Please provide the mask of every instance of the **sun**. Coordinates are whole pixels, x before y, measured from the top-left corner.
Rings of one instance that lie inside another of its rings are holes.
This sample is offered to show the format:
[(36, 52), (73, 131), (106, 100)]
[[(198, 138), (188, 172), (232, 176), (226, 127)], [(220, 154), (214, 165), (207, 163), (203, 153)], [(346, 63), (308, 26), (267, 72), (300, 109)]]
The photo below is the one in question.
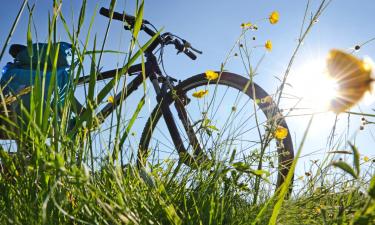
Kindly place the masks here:
[(328, 75), (324, 59), (311, 60), (305, 63), (300, 66), (291, 74), (289, 82), (292, 88), (290, 92), (300, 100), (298, 107), (302, 107), (313, 112), (321, 112), (328, 111), (331, 101), (337, 97), (337, 90), (338, 86), (337, 82)]

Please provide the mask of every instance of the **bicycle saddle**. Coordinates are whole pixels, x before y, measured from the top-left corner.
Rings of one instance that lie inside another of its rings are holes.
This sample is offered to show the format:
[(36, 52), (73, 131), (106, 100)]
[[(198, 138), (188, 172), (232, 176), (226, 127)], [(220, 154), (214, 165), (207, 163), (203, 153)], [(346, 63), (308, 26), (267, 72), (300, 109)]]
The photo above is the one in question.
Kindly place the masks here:
[(27, 46), (19, 44), (12, 44), (9, 49), (9, 54), (14, 58), (16, 58), (19, 53), (27, 48)]

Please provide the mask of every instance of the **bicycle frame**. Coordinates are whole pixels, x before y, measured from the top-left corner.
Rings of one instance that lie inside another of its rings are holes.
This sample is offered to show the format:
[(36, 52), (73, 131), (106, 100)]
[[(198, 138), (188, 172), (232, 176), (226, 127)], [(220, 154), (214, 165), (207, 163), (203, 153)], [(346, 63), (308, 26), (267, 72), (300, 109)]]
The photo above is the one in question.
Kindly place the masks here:
[[(153, 51), (160, 43), (157, 38), (144, 54), (146, 59), (144, 64), (145, 70), (145, 74), (142, 73), (142, 64), (137, 64), (132, 66), (126, 71), (127, 75), (124, 76), (130, 76), (138, 74), (133, 80), (114, 97), (114, 102), (106, 104), (103, 109), (98, 112), (96, 116), (101, 119), (102, 123), (111, 114), (116, 106), (117, 106), (141, 86), (144, 81), (149, 78), (151, 81), (156, 94), (156, 99), (160, 107), (162, 114), (165, 119), (167, 127), (176, 148), (179, 153), (186, 152), (183, 143), (173, 116), (168, 104), (163, 99), (167, 98), (169, 90), (174, 87), (173, 83), (169, 77), (163, 76), (158, 64), (156, 57), (153, 53)], [(113, 78), (124, 68), (118, 68), (116, 69), (102, 72), (98, 75), (97, 80), (101, 80)], [(79, 78), (78, 84), (88, 83), (90, 74)], [(180, 115), (186, 115), (186, 110), (180, 105), (176, 107)], [(84, 113), (85, 109), (81, 112)]]
[[(148, 78), (151, 80), (156, 94), (156, 98), (161, 110), (163, 116), (166, 122), (167, 127), (178, 153), (187, 153), (172, 113), (169, 107), (168, 101), (171, 96), (169, 91), (174, 89), (173, 81), (177, 80), (163, 75), (160, 69), (156, 58), (153, 52), (158, 46), (165, 44), (170, 44), (171, 39), (165, 39), (164, 35), (170, 33), (158, 34), (145, 25), (150, 24), (147, 20), (143, 20), (141, 30), (152, 37), (157, 35), (154, 41), (148, 47), (144, 54), (146, 59), (145, 65), (145, 74), (142, 73), (142, 64), (135, 64), (124, 72), (130, 75), (139, 73), (134, 79), (115, 96), (114, 102), (106, 105), (97, 115), (102, 122), (113, 112), (114, 108), (130, 95)], [(187, 113), (184, 106), (188, 103), (187, 97), (185, 93), (181, 93), (177, 90), (177, 98), (175, 102), (175, 107), (179, 117), (188, 136), (190, 143), (193, 144), (193, 149), (194, 156), (187, 154), (183, 154), (183, 163), (192, 165), (199, 158), (205, 160), (201, 146), (199, 144), (198, 139), (187, 116)], [(182, 52), (195, 61), (196, 55), (190, 49), (197, 53), (202, 54), (202, 52), (194, 48), (185, 40), (181, 39), (183, 43), (182, 44), (178, 41), (173, 43), (178, 51), (178, 53)], [(130, 25), (134, 25), (135, 17), (115, 12), (111, 14), (110, 10), (101, 7), (100, 12), (101, 15), (121, 21), (126, 21)], [(117, 75), (118, 71), (123, 71), (124, 67), (100, 73), (96, 80), (113, 78)], [(88, 75), (78, 79), (78, 83), (86, 83), (89, 79)], [(75, 102), (79, 103), (77, 98)], [(129, 29), (126, 25), (124, 28)], [(139, 157), (138, 162), (141, 161)]]

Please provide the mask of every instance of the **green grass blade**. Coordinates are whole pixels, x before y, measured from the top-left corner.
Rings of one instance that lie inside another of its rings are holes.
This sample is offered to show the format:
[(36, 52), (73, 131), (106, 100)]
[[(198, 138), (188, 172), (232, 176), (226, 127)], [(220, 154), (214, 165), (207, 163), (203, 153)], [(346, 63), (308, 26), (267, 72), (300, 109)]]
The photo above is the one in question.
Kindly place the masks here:
[(78, 37), (82, 26), (85, 18), (85, 16), (87, 1), (85, 0), (83, 0), (82, 3), (79, 16), (77, 29), (76, 36)]
[(60, 16), (59, 16), (62, 22), (64, 28), (72, 44), (73, 42), (74, 44), (74, 40), (73, 36), (69, 30), (69, 28), (66, 21), (64, 16), (63, 16), (62, 12), (60, 12)]
[[(160, 30), (156, 35), (152, 37), (149, 41), (142, 46), (142, 48), (137, 51), (120, 71), (119, 74), (125, 74), (130, 66), (138, 59), (155, 39), (159, 36), (160, 32)], [(97, 96), (97, 97), (95, 102), (102, 102), (104, 99), (114, 87), (120, 77), (121, 76), (118, 76), (109, 81), (102, 89)], [(82, 125), (84, 121), (87, 121), (91, 114), (92, 113), (88, 111), (90, 110), (86, 110), (80, 117), (74, 128), (69, 132), (69, 137), (71, 137), (77, 132), (78, 128)]]
[(358, 176), (360, 173), (360, 155), (358, 150), (357, 147), (353, 145), (353, 144), (349, 142), (349, 144), (353, 152), (353, 160), (354, 166), (356, 171), (355, 171)]
[[(110, 18), (107, 25), (104, 37), (101, 48), (101, 52), (102, 51), (104, 50), (104, 46), (106, 42), (108, 35), (112, 20), (113, 15), (116, 2), (116, 0), (112, 0), (110, 4), (110, 9), (109, 7), (110, 14)], [(97, 71), (99, 71), (99, 66), (101, 62), (102, 56), (103, 53), (100, 53), (98, 59), (97, 67)]]
[(111, 0), (109, 10), (110, 11), (110, 15), (111, 19), (112, 19), (115, 6), (115, 5), (117, 1), (115, 0)]
[[(96, 61), (95, 54), (92, 54), (91, 65), (89, 83), (89, 87), (88, 94), (87, 99), (88, 97), (88, 102), (89, 104), (93, 104), (94, 102), (94, 94), (97, 74), (96, 65)], [(94, 43), (93, 52), (95, 52), (96, 46), (96, 35), (94, 38)]]
[(375, 199), (375, 175), (374, 175), (371, 180), (370, 182), (370, 186), (368, 192), (369, 196), (373, 199)]
[[(145, 103), (145, 97), (144, 95), (137, 105), (137, 107), (130, 120), (123, 135), (120, 140), (119, 145), (119, 152), (123, 151), (122, 150), (122, 147), (124, 143), (127, 138), (129, 133), (133, 126), (135, 122), (138, 117), (139, 114)], [(117, 159), (118, 157), (118, 152), (114, 152), (113, 159)], [(117, 149), (116, 147), (115, 149)]]
[(19, 10), (15, 20), (14, 21), (12, 25), (12, 27), (8, 35), (1, 52), (0, 55), (0, 62), (2, 58), (9, 43), (13, 35), (18, 23), (24, 9), (28, 1), (29, 0), (24, 0)]
[(337, 162), (332, 162), (331, 165), (335, 167), (339, 168), (345, 172), (349, 174), (353, 177), (357, 179), (358, 177), (357, 173), (354, 170), (350, 165), (345, 162), (341, 161), (335, 161)]
[[(154, 41), (159, 35), (161, 31), (159, 31), (133, 55), (123, 68), (122, 67), (118, 74), (125, 74), (131, 65), (133, 65), (136, 60), (141, 56)], [(113, 78), (99, 93), (97, 97), (97, 101), (99, 102), (103, 101), (103, 100), (105, 97), (117, 82), (120, 77), (119, 75), (117, 78)]]
[(144, 1), (142, 1), (140, 5), (140, 6), (137, 11), (135, 25), (134, 23), (133, 38), (135, 40), (137, 40), (139, 32), (142, 26), (143, 20), (144, 3)]
[(313, 120), (313, 116), (312, 116), (309, 121), (308, 125), (305, 131), (298, 150), (297, 153), (286, 178), (282, 186), (281, 187), (280, 193), (278, 195), (278, 199), (274, 207), (271, 217), (269, 221), (269, 225), (275, 225), (277, 221), (277, 218), (280, 212), (281, 208), (286, 196), (289, 191), (290, 187), (289, 187), (292, 181), (294, 174), (295, 168), (297, 164), (297, 162), (301, 154), (304, 143), (307, 137), (307, 135)]
[[(48, 123), (49, 125), (49, 120), (51, 112), (51, 106), (47, 104), (50, 103), (52, 98), (53, 92), (55, 97), (54, 104), (55, 105), (57, 105), (58, 92), (56, 92), (57, 85), (56, 80), (57, 82), (57, 63), (59, 52), (60, 45), (58, 44), (57, 43), (53, 52), (53, 62), (52, 66), (50, 82), (48, 86), (48, 90), (46, 98), (46, 106), (43, 114), (42, 127), (42, 132), (47, 133)], [(53, 110), (55, 111), (55, 120), (57, 116), (57, 114), (56, 116), (57, 111)], [(41, 87), (44, 88), (44, 87), (45, 86)]]
[(32, 12), (31, 10), (29, 17), (28, 25), (27, 30), (27, 47), (28, 53), (31, 59), (33, 56), (33, 48), (32, 43), (33, 45), (32, 36), (31, 28), (32, 20)]

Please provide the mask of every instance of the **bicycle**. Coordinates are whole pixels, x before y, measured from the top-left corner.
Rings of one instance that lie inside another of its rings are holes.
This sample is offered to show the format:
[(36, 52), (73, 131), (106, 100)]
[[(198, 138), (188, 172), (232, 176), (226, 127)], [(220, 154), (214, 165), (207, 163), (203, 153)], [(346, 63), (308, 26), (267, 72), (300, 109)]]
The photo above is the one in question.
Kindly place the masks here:
[[(102, 123), (120, 104), (125, 99), (141, 86), (146, 79), (150, 80), (155, 91), (157, 104), (147, 121), (142, 133), (136, 160), (139, 167), (163, 163), (163, 158), (169, 159), (175, 157), (179, 163), (192, 168), (198, 167), (208, 162), (228, 160), (235, 161), (240, 160), (238, 154), (242, 154), (241, 160), (254, 160), (254, 156), (250, 157), (243, 156), (261, 144), (261, 153), (268, 149), (276, 149), (276, 155), (278, 163), (276, 167), (277, 176), (276, 187), (280, 187), (289, 171), (294, 156), (292, 140), (289, 132), (285, 139), (274, 143), (270, 135), (270, 128), (261, 128), (272, 121), (276, 124), (288, 128), (286, 122), (276, 104), (272, 101), (261, 101), (270, 96), (261, 87), (242, 76), (230, 72), (216, 71), (219, 76), (215, 79), (207, 79), (204, 73), (193, 76), (183, 81), (178, 80), (162, 73), (155, 51), (168, 45), (173, 45), (178, 53), (183, 53), (194, 61), (197, 57), (195, 53), (202, 54), (199, 50), (195, 49), (189, 42), (169, 32), (158, 34), (156, 29), (148, 20), (142, 20), (141, 30), (152, 37), (157, 36), (144, 52), (145, 60), (144, 65), (140, 64), (133, 65), (124, 72), (127, 77), (136, 76), (127, 86), (114, 97), (114, 101), (105, 105), (97, 114)], [(134, 28), (135, 17), (116, 12), (111, 13), (107, 8), (100, 8), (100, 15), (127, 23), (126, 29)], [(117, 68), (100, 73), (97, 77), (97, 81), (115, 77), (123, 68)], [(83, 84), (89, 81), (90, 75), (78, 78), (78, 84)], [(253, 162), (247, 162), (253, 165), (257, 165), (259, 170), (264, 168)], [(169, 135), (164, 135), (165, 131), (169, 131)], [(247, 124), (253, 119), (255, 123)], [(193, 93), (200, 93), (205, 96), (198, 95)], [(146, 69), (142, 74), (142, 67)], [(86, 109), (82, 106), (82, 113)], [(169, 149), (173, 152), (164, 152)], [(163, 118), (166, 123), (161, 123)], [(163, 143), (166, 138), (168, 143)], [(226, 148), (232, 148), (231, 152)], [(255, 110), (251, 113), (247, 111)], [(167, 127), (159, 128), (163, 125)], [(254, 138), (259, 140), (249, 140)]]

